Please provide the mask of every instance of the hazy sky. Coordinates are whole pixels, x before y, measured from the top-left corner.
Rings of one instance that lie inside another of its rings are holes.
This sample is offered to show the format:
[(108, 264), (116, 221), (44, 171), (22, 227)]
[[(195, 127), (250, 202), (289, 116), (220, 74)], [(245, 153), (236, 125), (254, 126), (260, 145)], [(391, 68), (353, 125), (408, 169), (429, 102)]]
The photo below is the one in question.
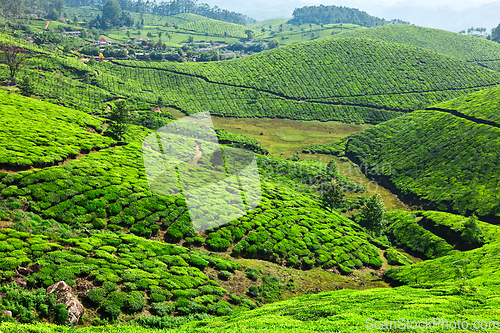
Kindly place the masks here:
[[(496, 2), (499, 0), (423, 0), (413, 1), (405, 0), (407, 1), (395, 0), (364, 0), (360, 1), (352, 0), (323, 0), (325, 1), (317, 0), (301, 0), (301, 2), (315, 4), (321, 3), (325, 5), (340, 5), (352, 3), (357, 3), (361, 7), (365, 6), (370, 7), (378, 5), (402, 5), (427, 7), (438, 8), (446, 8), (459, 10), (467, 8), (474, 7), (490, 3)], [(271, 4), (275, 1), (270, 0)], [(278, 0), (275, 2), (282, 2)]]
[(273, 18), (292, 18), (293, 9), (311, 5), (333, 5), (357, 8), (371, 15), (387, 19), (401, 19), (420, 26), (443, 29), (456, 32), (466, 30), (470, 27), (485, 27), (488, 31), (500, 24), (500, 0), (368, 0), (239, 0), (198, 0), (198, 2), (205, 2), (213, 6), (216, 5), (222, 8), (242, 13), (257, 20), (263, 20)]

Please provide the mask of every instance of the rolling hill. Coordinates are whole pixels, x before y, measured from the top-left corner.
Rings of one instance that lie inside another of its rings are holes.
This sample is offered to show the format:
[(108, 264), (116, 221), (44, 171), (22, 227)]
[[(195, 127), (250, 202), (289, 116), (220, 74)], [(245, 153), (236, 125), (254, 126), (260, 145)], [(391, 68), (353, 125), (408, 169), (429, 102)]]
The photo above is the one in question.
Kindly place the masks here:
[[(106, 102), (121, 96), (126, 96), (141, 109), (145, 103), (154, 104), (161, 95), (166, 104), (176, 107), (189, 114), (209, 110), (212, 114), (221, 116), (282, 118), (325, 121), (334, 120), (350, 123), (379, 123), (418, 109), (500, 83), (500, 74), (473, 64), (411, 46), (353, 38), (342, 38), (302, 43), (264, 52), (240, 59), (215, 63), (166, 63), (123, 61), (104, 62), (91, 67), (70, 59), (58, 60), (64, 64), (62, 72), (55, 75), (53, 62), (38, 56), (33, 62), (33, 68), (42, 69), (44, 78), (37, 78), (38, 94), (46, 97), (59, 98), (71, 105), (81, 104), (91, 109), (103, 109)], [(84, 72), (91, 72), (93, 84), (85, 84), (74, 77), (81, 78)]]
[(473, 62), (485, 67), (495, 70), (500, 70), (500, 44), (477, 37), (464, 35), (443, 30), (407, 25), (387, 25), (385, 26), (348, 31), (335, 35), (335, 37), (347, 37), (366, 38), (416, 46), (469, 62)]
[[(377, 123), (436, 102), (456, 97), (476, 89), (500, 83), (498, 74), (473, 65), (418, 48), (391, 43), (348, 38), (303, 43), (265, 52), (231, 62), (196, 64), (149, 64), (120, 61), (114, 62), (115, 66), (107, 66), (105, 71), (121, 81), (127, 77), (153, 77), (156, 84), (151, 81), (148, 88), (128, 86), (127, 91), (149, 90), (153, 92), (170, 91), (165, 98), (171, 101), (175, 90), (182, 90), (193, 97), (187, 106), (179, 97), (174, 105), (189, 113), (197, 112), (197, 107), (192, 105), (194, 100), (215, 115), (246, 117), (278, 117), (309, 120), (333, 120)], [(175, 79), (176, 85), (168, 84)], [(215, 105), (209, 100), (218, 100)]]
[[(383, 165), (387, 166), (375, 176), (399, 193), (410, 202), (428, 207), (435, 207), (441, 210), (470, 214), (474, 213), (496, 223), (500, 223), (500, 199), (498, 192), (500, 186), (498, 175), (498, 152), (500, 145), (500, 126), (495, 122), (497, 118), (499, 88), (495, 88), (460, 98), (443, 104), (444, 108), (439, 105), (423, 111), (418, 111), (376, 126), (351, 136), (346, 147), (346, 155), (369, 169), (375, 169)], [(488, 123), (482, 119), (491, 119)]]
[[(45, 288), (60, 279), (83, 292), (78, 297), (90, 313), (84, 320), (88, 324), (98, 316), (113, 321), (118, 317), (132, 319), (144, 309), (162, 316), (174, 312), (178, 314), (203, 313), (222, 315), (257, 306), (245, 289), (235, 287), (231, 292), (219, 286), (235, 274), (248, 286), (260, 288), (266, 283), (282, 285), (278, 280), (255, 279), (261, 282), (251, 282), (245, 274), (246, 268), (227, 256), (253, 258), (305, 270), (324, 267), (346, 275), (364, 267), (380, 268), (383, 261), (370, 236), (354, 223), (336, 212), (327, 212), (312, 193), (298, 193), (290, 183), (300, 183), (311, 175), (307, 172), (294, 174), (293, 170), (306, 170), (306, 166), (290, 161), (286, 163), (262, 157), (259, 168), (266, 168), (262, 180), (262, 201), (254, 210), (224, 226), (201, 233), (196, 233), (191, 222), (192, 215), (218, 204), (218, 215), (224, 215), (233, 198), (229, 194), (221, 201), (188, 209), (183, 195), (159, 195), (150, 191), (143, 162), (142, 141), (148, 134), (147, 130), (133, 125), (120, 146), (108, 136), (102, 119), (77, 111), (0, 90), (4, 126), (10, 131), (1, 137), (3, 169), (0, 173), (0, 220), (7, 222), (7, 228), (0, 226), (0, 276), (3, 282), (12, 280), (19, 266), (42, 265), (42, 270), (22, 277), (29, 283), (29, 288)], [(25, 305), (29, 310), (41, 313), (24, 320), (23, 312), (14, 312), (14, 317), (27, 323), (51, 317), (38, 305)], [(310, 166), (310, 173), (317, 175), (327, 169), (325, 164), (318, 162)], [(337, 170), (331, 170), (329, 176), (342, 179)], [(208, 251), (226, 253), (226, 259), (216, 254), (209, 256)], [(261, 296), (259, 303), (277, 296)], [(278, 178), (288, 178), (286, 182), (278, 184)], [(187, 146), (196, 144), (191, 140), (185, 140)], [(199, 161), (209, 158), (203, 155)]]

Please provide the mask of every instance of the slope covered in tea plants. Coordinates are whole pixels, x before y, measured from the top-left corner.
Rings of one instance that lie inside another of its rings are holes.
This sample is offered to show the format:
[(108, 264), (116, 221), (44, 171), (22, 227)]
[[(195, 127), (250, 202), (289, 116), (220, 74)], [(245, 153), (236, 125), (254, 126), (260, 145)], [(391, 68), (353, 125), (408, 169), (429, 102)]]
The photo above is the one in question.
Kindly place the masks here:
[[(351, 136), (346, 148), (346, 155), (369, 170), (373, 170), (382, 165), (387, 166), (379, 170), (378, 179), (385, 182), (410, 202), (427, 205), (442, 210), (469, 214), (474, 213), (497, 222), (500, 216), (500, 207), (498, 163), (500, 144), (500, 130), (498, 126), (485, 124), (481, 119), (485, 118), (495, 120), (499, 104), (496, 95), (498, 87), (477, 95), (473, 94), (444, 104), (461, 109), (460, 114), (443, 109), (418, 111), (376, 126)], [(466, 115), (470, 113), (480, 119), (475, 121)], [(469, 103), (481, 100), (479, 104)]]
[(405, 113), (500, 83), (500, 74), (481, 67), (415, 47), (399, 44), (353, 38), (340, 38), (314, 41), (279, 48), (232, 61), (205, 63), (165, 63), (130, 61), (101, 62), (95, 65), (85, 64), (73, 58), (67, 58), (62, 55), (36, 55), (29, 60), (30, 73), (36, 82), (36, 94), (88, 112), (103, 111), (107, 102), (125, 96), (136, 109), (146, 110), (162, 96), (164, 102), (189, 114), (209, 110), (212, 114), (222, 116), (282, 118), (325, 121), (334, 120), (350, 123), (379, 123), (399, 116)]
[[(425, 322), (420, 326), (425, 328), (426, 319), (430, 323), (429, 331), (447, 331), (446, 327), (455, 327), (459, 319), (461, 324), (466, 320), (470, 327), (483, 332), (496, 332), (494, 321), (497, 321), (500, 304), (498, 300), (498, 287), (493, 285), (481, 294), (461, 294), (453, 287), (431, 289), (423, 288), (400, 287), (392, 289), (374, 289), (361, 291), (345, 290), (308, 295), (266, 305), (257, 309), (219, 318), (202, 320), (186, 324), (178, 328), (169, 328), (173, 326), (165, 326), (160, 332), (168, 333), (195, 332), (213, 333), (224, 332), (254, 332), (263, 331), (275, 333), (296, 332), (300, 333), (321, 332), (339, 332), (343, 333), (372, 331), (377, 327), (389, 327), (389, 321), (398, 331), (409, 327), (414, 331), (421, 321)], [(1, 323), (0, 328), (4, 333), (16, 333), (25, 328), (34, 333), (56, 332), (67, 333), (73, 332), (82, 333), (96, 333), (100, 332), (113, 333), (142, 333), (151, 332), (151, 328), (143, 328), (135, 326), (123, 326), (91, 327), (76, 329), (53, 325), (39, 324), (32, 326)], [(434, 327), (433, 318), (439, 318), (440, 322), (436, 322)], [(461, 333), (469, 330), (456, 330)], [(450, 326), (451, 321), (454, 326)]]
[(419, 47), (469, 62), (474, 62), (491, 69), (496, 70), (500, 70), (500, 44), (485, 39), (464, 35), (443, 30), (422, 27), (409, 25), (385, 25), (385, 26), (347, 31), (337, 35), (334, 37), (348, 37), (365, 38), (409, 45)]
[(500, 98), (500, 89), (496, 88), (489, 89), (472, 93), (464, 97), (443, 102), (436, 105), (428, 109), (433, 109), (451, 112), (459, 115), (460, 116), (470, 117), (479, 122), (484, 121), (493, 126), (500, 126), (500, 112), (498, 112), (498, 101)]
[(16, 94), (0, 91), (0, 127), (2, 128), (0, 142), (0, 168), (28, 168), (32, 166), (46, 166), (61, 162), (70, 157), (74, 157), (81, 153), (100, 149), (111, 146), (115, 141), (110, 138), (97, 134), (103, 131), (102, 127), (103, 119), (99, 119), (80, 112), (64, 108), (48, 103), (22, 97)]
[[(218, 63), (189, 63), (185, 64), (118, 61), (100, 66), (107, 75), (102, 86), (115, 87), (138, 94), (143, 91), (164, 95), (167, 101), (189, 113), (197, 112), (201, 109), (206, 109), (217, 115), (245, 117), (280, 117), (296, 119), (359, 121), (377, 123), (436, 102), (460, 96), (467, 92), (500, 83), (500, 74), (467, 63), (411, 46), (352, 38), (323, 40), (298, 44), (264, 52), (240, 59)], [(135, 78), (134, 86), (130, 80), (131, 76)], [(143, 84), (136, 86), (137, 80)]]

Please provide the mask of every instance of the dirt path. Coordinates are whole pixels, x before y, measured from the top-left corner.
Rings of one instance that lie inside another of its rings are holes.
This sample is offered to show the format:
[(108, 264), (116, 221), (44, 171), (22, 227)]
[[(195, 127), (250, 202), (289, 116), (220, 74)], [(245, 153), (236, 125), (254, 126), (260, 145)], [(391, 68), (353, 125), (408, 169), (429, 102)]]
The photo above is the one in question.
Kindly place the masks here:
[(198, 142), (195, 148), (196, 152), (194, 157), (187, 163), (189, 163), (193, 165), (198, 165), (198, 162), (199, 160), (202, 156), (202, 152), (200, 148), (200, 144)]
[(14, 222), (8, 221), (0, 221), (0, 229), (10, 227), (14, 225)]

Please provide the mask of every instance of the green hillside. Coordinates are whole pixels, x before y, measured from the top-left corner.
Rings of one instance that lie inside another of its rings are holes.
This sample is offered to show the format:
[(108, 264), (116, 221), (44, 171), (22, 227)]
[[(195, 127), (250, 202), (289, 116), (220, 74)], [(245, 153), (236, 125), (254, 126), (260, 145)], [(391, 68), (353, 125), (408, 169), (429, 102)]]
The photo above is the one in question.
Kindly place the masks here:
[(497, 221), (500, 216), (498, 170), (498, 150), (500, 146), (500, 131), (497, 125), (489, 125), (469, 119), (461, 114), (474, 114), (474, 109), (478, 105), (470, 102), (482, 100), (486, 107), (479, 112), (478, 117), (495, 119), (498, 108), (498, 99), (490, 98), (498, 93), (498, 88), (493, 88), (488, 91), (464, 97), (444, 104), (454, 106), (461, 110), (460, 115), (446, 110), (438, 111), (430, 110), (418, 111), (376, 126), (351, 136), (345, 154), (370, 170), (382, 165), (388, 166), (380, 174), (380, 180), (386, 182), (405, 197), (409, 202), (465, 214), (475, 213)]
[(500, 114), (498, 111), (498, 101), (500, 98), (500, 89), (487, 89), (470, 94), (465, 97), (451, 100), (433, 106), (433, 108), (442, 109), (445, 111), (455, 112), (466, 117), (474, 117), (478, 122), (483, 121), (489, 122), (493, 126), (500, 126)]
[[(232, 60), (201, 62), (200, 52), (185, 48), (149, 51), (146, 45), (137, 46), (138, 52), (151, 53), (151, 59), (109, 57), (114, 46), (103, 50), (107, 58), (98, 62), (77, 52), (81, 37), (65, 37), (64, 44), (37, 44), (27, 41), (25, 20), (0, 23), (0, 40), (25, 48), (16, 78), (10, 78), (7, 55), (15, 50), (0, 47), (0, 333), (105, 332), (315, 332), (428, 331), (419, 323), (431, 321), (432, 331), (447, 332), (466, 322), (457, 332), (500, 330), (500, 168), (500, 72), (480, 65), (488, 62), (495, 69), (498, 50), (491, 43), (431, 29), (403, 25), (359, 30), (354, 37), (326, 38), (280, 47)], [(246, 27), (185, 13), (167, 17), (134, 13), (134, 18), (145, 22), (134, 35), (168, 39), (171, 44), (194, 36), (194, 41), (215, 37), (229, 41), (246, 40)], [(293, 27), (282, 19), (251, 25), (260, 40), (282, 37), (288, 44), (300, 39), (315, 39), (347, 27), (341, 24)], [(80, 317), (58, 291), (54, 295), (46, 288), (63, 280), (84, 310)], [(128, 40), (127, 29), (106, 30), (110, 38)], [(32, 97), (21, 96), (22, 87), (31, 81), (36, 89)], [(177, 0), (160, 6), (190, 5), (188, 0)], [(117, 122), (125, 127), (123, 134), (116, 132)]]
[[(102, 109), (102, 103), (111, 100), (115, 96), (127, 96), (138, 104), (156, 102), (160, 94), (168, 105), (176, 107), (189, 114), (209, 110), (212, 114), (223, 116), (284, 118), (306, 120), (336, 120), (344, 122), (377, 123), (397, 117), (404, 113), (492, 85), (500, 84), (500, 74), (477, 66), (410, 46), (358, 39), (337, 39), (298, 44), (265, 52), (241, 59), (217, 63), (188, 63), (184, 64), (145, 62), (117, 61), (101, 63), (91, 68), (65, 61), (64, 75), (47, 73), (46, 78), (36, 80), (41, 94), (52, 95), (86, 105), (92, 109)], [(85, 85), (65, 78), (71, 76), (82, 77), (81, 70), (92, 71), (95, 84)], [(35, 62), (37, 68), (50, 69), (54, 66), (41, 58)]]
[(445, 55), (454, 57), (469, 62), (473, 62), (485, 67), (495, 70), (500, 70), (500, 44), (498, 43), (475, 37), (442, 30), (409, 25), (385, 25), (385, 26), (347, 31), (335, 36), (338, 37), (347, 37), (366, 38), (390, 42), (410, 45), (423, 48)]
[[(263, 197), (258, 207), (246, 215), (225, 226), (200, 233), (195, 232), (185, 200), (181, 195), (165, 196), (152, 193), (149, 189), (144, 168), (141, 143), (149, 131), (133, 125), (125, 138), (126, 144), (114, 147), (114, 141), (94, 130), (87, 132), (87, 127), (101, 130), (102, 120), (77, 111), (6, 92), (0, 92), (4, 106), (0, 110), (5, 119), (10, 119), (17, 132), (10, 132), (0, 138), (6, 155), (27, 156), (22, 166), (30, 167), (29, 162), (47, 167), (18, 172), (12, 170), (17, 164), (7, 165), (11, 170), (0, 173), (0, 220), (10, 228), (0, 228), (0, 276), (3, 282), (11, 281), (18, 266), (40, 264), (44, 269), (26, 277), (30, 288), (44, 288), (62, 279), (76, 288), (93, 289), (78, 296), (89, 312), (84, 322), (104, 323), (101, 319), (129, 321), (144, 309), (162, 316), (173, 312), (186, 315), (196, 313), (223, 315), (280, 298), (283, 280), (243, 279), (247, 287), (271, 284), (277, 287), (276, 296), (248, 297), (249, 289), (233, 288), (226, 290), (219, 286), (234, 274), (244, 275), (246, 268), (234, 261), (208, 254), (207, 250), (235, 257), (254, 258), (298, 269), (327, 268), (347, 275), (364, 267), (379, 268), (383, 261), (371, 238), (356, 224), (335, 212), (327, 212), (320, 204), (314, 192), (300, 193), (293, 188), (303, 189), (309, 176), (324, 172), (326, 176), (343, 181), (359, 192), (363, 189), (322, 162), (281, 162), (275, 159), (262, 157), (258, 160), (261, 169)], [(26, 319), (21, 311), (14, 312), (14, 317), (25, 322), (52, 318), (53, 309), (43, 310), (37, 304), (25, 306), (28, 312), (35, 310), (40, 313)], [(211, 204), (221, 206), (217, 214), (224, 214), (233, 197), (229, 196)], [(202, 212), (213, 205), (201, 205), (196, 212)], [(12, 139), (19, 136), (19, 141), (22, 145), (12, 145)], [(50, 166), (68, 157), (64, 164)], [(194, 141), (186, 139), (185, 144), (194, 146)], [(35, 150), (34, 144), (48, 148)], [(170, 245), (165, 242), (184, 244), (184, 246)], [(52, 159), (39, 161), (43, 157)]]
[[(0, 91), (0, 111), (2, 115), (0, 122), (2, 129), (0, 144), (0, 166), (4, 168), (28, 168), (32, 166), (50, 166), (71, 157), (75, 157), (82, 152), (97, 150), (111, 146), (115, 142), (110, 138), (101, 136), (97, 133), (103, 131), (102, 126), (103, 120), (72, 110), (68, 110), (58, 106), (33, 100), (28, 103), (26, 98), (21, 98), (16, 94)], [(14, 143), (10, 138), (16, 137)]]
[(29, 61), (31, 72), (36, 82), (36, 95), (55, 100), (64, 105), (94, 113), (106, 108), (106, 103), (120, 97), (126, 97), (136, 109), (147, 110), (158, 101), (158, 96), (162, 96), (164, 103), (177, 108), (188, 114), (209, 110), (212, 114), (221, 116), (283, 118), (302, 120), (339, 121), (347, 123), (379, 123), (399, 116), (405, 113), (447, 100), (500, 83), (500, 74), (465, 62), (411, 46), (353, 38), (343, 38), (307, 42), (267, 51), (247, 57), (230, 61), (204, 63), (168, 63), (132, 61), (112, 61), (91, 65), (63, 55), (36, 55)]

